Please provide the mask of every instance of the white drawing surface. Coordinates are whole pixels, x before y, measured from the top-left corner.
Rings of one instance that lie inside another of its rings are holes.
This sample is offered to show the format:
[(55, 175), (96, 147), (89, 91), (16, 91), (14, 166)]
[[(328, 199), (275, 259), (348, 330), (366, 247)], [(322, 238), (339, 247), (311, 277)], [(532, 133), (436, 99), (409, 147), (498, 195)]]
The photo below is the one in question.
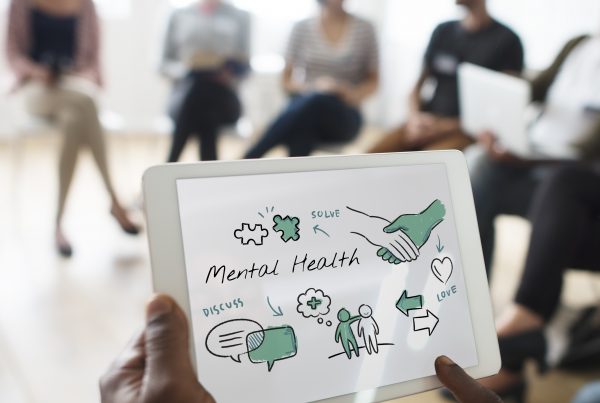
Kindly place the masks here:
[(446, 167), (442, 164), (177, 180), (177, 189), (197, 363), (200, 380), (219, 402), (259, 401), (268, 403), (315, 401), (433, 375), (435, 357), (448, 355), (465, 368), (478, 364)]

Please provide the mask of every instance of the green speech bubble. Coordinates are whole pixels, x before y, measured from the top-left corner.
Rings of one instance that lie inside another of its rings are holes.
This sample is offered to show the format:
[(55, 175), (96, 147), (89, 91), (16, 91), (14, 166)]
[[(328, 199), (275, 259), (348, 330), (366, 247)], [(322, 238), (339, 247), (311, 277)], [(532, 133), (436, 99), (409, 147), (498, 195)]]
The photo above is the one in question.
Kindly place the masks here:
[(260, 363), (267, 362), (268, 366), (268, 370), (270, 373), (275, 361), (281, 360), (293, 357), (297, 354), (297, 340), (293, 328), (289, 326), (281, 326), (283, 327), (271, 328), (253, 332), (248, 334), (246, 340), (249, 358), (252, 363)]

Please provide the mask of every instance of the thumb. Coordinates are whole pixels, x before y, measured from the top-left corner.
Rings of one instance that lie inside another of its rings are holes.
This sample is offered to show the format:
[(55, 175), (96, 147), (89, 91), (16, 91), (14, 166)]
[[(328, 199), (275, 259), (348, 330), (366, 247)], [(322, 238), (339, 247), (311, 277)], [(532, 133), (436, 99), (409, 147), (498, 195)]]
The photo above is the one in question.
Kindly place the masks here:
[(154, 296), (147, 305), (146, 312), (145, 344), (146, 362), (149, 374), (162, 375), (175, 374), (180, 377), (186, 373), (194, 375), (189, 355), (188, 336), (188, 325), (185, 315), (181, 309), (171, 297), (159, 294)]
[(404, 230), (406, 229), (404, 224), (405, 222), (405, 217), (408, 215), (402, 215), (398, 217), (391, 223), (383, 229), (385, 233), (394, 233), (398, 231), (399, 230)]
[(446, 356), (441, 356), (436, 359), (435, 364), (436, 373), (440, 381), (449, 389), (459, 402), (464, 403), (502, 403), (501, 399), (495, 394), (481, 385), (467, 374), (456, 364)]

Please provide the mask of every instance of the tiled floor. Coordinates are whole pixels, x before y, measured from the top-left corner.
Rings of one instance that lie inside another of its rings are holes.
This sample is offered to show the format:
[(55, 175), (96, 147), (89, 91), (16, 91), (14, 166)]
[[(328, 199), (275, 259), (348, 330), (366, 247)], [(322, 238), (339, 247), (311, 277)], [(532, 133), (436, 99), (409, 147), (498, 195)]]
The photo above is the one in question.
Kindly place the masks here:
[[(66, 229), (74, 244), (75, 256), (68, 261), (57, 257), (52, 246), (52, 222), (56, 195), (55, 174), (57, 139), (53, 137), (37, 137), (23, 142), (20, 150), (8, 144), (0, 144), (0, 402), (15, 403), (77, 403), (98, 401), (97, 379), (130, 336), (142, 323), (143, 304), (151, 291), (149, 266), (145, 236), (134, 238), (123, 235), (108, 213), (108, 201), (89, 156), (84, 155), (78, 169), (69, 202)], [(115, 181), (124, 201), (134, 207), (140, 191), (140, 176), (147, 166), (161, 162), (166, 152), (167, 139), (149, 136), (110, 137), (111, 160)], [(510, 236), (501, 236), (499, 242), (504, 258), (496, 264), (501, 267), (493, 281), (494, 300), (498, 309), (510, 299), (517, 278), (525, 248), (526, 226), (519, 220), (503, 220), (501, 228), (510, 228)], [(554, 371), (542, 378), (535, 377), (529, 402), (565, 402), (583, 382), (599, 373), (567, 373)], [(580, 277), (570, 286), (578, 289), (576, 304), (589, 301), (594, 286), (588, 277)], [(236, 158), (246, 144), (240, 139), (227, 137), (221, 143), (224, 158)], [(402, 402), (439, 402), (436, 392), (408, 398)], [(349, 151), (361, 150), (373, 139), (373, 135), (366, 137)], [(194, 159), (195, 150), (188, 150), (187, 159)], [(135, 217), (141, 221), (141, 214), (137, 210)]]

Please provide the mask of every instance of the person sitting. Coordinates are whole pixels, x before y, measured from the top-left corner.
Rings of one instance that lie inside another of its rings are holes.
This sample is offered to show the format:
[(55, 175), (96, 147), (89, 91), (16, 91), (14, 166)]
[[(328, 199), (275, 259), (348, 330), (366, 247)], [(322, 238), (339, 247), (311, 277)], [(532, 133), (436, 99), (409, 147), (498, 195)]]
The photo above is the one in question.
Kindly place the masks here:
[(511, 397), (521, 402), (526, 388), (523, 371), (525, 360), (534, 359), (542, 370), (546, 368), (546, 341), (543, 331), (556, 312), (560, 302), (564, 274), (568, 267), (596, 272), (600, 271), (600, 223), (600, 168), (599, 164), (585, 165), (566, 163), (551, 174), (540, 184), (532, 200), (529, 218), (532, 224), (531, 240), (522, 277), (513, 304), (498, 318), (497, 327), (503, 366), (499, 374), (483, 381), (483, 385), (490, 388), (506, 398)]
[(600, 36), (590, 37), (579, 37), (568, 42), (550, 67), (532, 81), (533, 100), (544, 103), (544, 111), (528, 130), (533, 149), (543, 158), (525, 159), (515, 156), (503, 149), (491, 133), (484, 133), (480, 138), (480, 143), (471, 150), (470, 167), (474, 198), (486, 268), (490, 271), (493, 255), (495, 232), (494, 223), (497, 216), (504, 214), (524, 216), (530, 207), (532, 198), (540, 181), (555, 169), (557, 161), (570, 161), (600, 157), (600, 72)]
[(168, 162), (178, 161), (190, 135), (198, 135), (200, 142), (200, 160), (217, 160), (217, 142), (218, 132), (225, 126), (235, 124), (241, 116), (241, 104), (236, 91), (237, 82), (249, 70), (250, 44), (250, 17), (247, 13), (222, 0), (203, 0), (176, 11), (170, 16), (160, 69), (162, 74), (174, 82), (174, 86), (170, 100), (169, 113), (174, 122), (174, 129)]
[[(409, 109), (407, 122), (387, 135), (368, 151), (372, 153), (451, 149), (463, 149), (473, 142), (472, 138), (462, 131), (459, 119), (459, 104), (457, 74), (458, 65), (467, 62), (497, 71), (518, 74), (522, 71), (524, 62), (523, 47), (518, 36), (507, 27), (494, 19), (488, 13), (485, 0), (457, 0), (456, 3), (465, 7), (468, 14), (460, 21), (452, 21), (443, 23), (434, 30), (425, 54), (424, 67), (409, 97), (408, 104)], [(423, 101), (421, 95), (426, 85), (435, 80), (435, 90), (431, 99)]]
[(319, 143), (338, 143), (349, 142), (358, 136), (362, 121), (359, 109), (362, 102), (376, 91), (378, 83), (378, 46), (374, 29), (371, 23), (347, 12), (344, 7), (345, 0), (318, 0), (321, 7), (319, 16), (301, 21), (294, 26), (288, 46), (283, 81), (284, 90), (292, 97), (289, 104), (257, 143), (246, 154), (244, 158), (260, 158), (275, 146), (285, 145), (292, 157), (309, 155)]
[(109, 174), (104, 137), (99, 117), (95, 98), (102, 81), (99, 58), (99, 24), (93, 0), (12, 0), (10, 4), (7, 41), (7, 59), (17, 78), (16, 89), (23, 92), (28, 113), (56, 122), (62, 133), (63, 139), (59, 162), (59, 186), (55, 238), (57, 250), (64, 257), (72, 256), (73, 250), (62, 229), (62, 222), (65, 211), (65, 205), (80, 149), (84, 146), (89, 147), (110, 196), (112, 206), (110, 211), (127, 234), (138, 234), (139, 228), (131, 222), (119, 201)]
[[(134, 337), (100, 380), (101, 403), (215, 403), (215, 399), (199, 382), (194, 372), (190, 357), (188, 325), (185, 314), (171, 297), (164, 295), (155, 295), (146, 307), (146, 327)], [(482, 387), (465, 373), (461, 368), (447, 357), (441, 356), (435, 360), (435, 370), (439, 379), (454, 395), (461, 403), (501, 403), (499, 397), (492, 392)]]

